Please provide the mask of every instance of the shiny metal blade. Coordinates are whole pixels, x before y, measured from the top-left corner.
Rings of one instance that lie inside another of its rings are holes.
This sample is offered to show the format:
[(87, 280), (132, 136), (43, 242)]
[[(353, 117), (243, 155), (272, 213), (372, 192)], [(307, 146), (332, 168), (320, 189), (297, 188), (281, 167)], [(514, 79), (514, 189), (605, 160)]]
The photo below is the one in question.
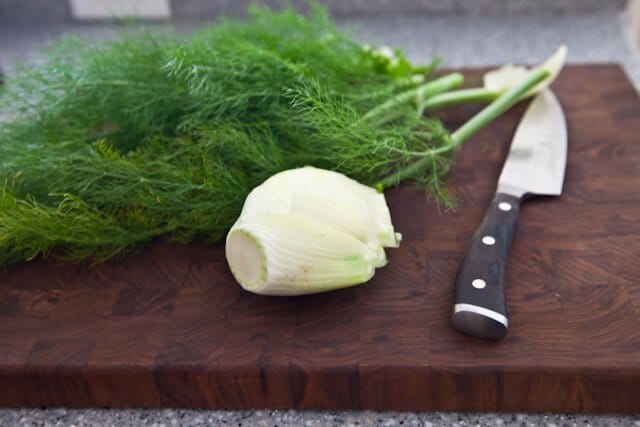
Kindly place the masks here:
[(499, 179), (497, 191), (520, 197), (525, 194), (556, 195), (561, 194), (564, 178), (567, 153), (567, 132), (565, 118), (560, 104), (552, 92), (548, 89), (537, 95), (526, 111), (517, 129)]

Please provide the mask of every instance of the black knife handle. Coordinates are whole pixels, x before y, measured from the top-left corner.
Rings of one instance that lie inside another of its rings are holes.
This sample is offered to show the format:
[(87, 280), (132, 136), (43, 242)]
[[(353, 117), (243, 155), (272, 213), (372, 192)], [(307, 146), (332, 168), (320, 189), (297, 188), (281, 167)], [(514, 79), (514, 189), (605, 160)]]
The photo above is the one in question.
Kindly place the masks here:
[(463, 333), (483, 339), (498, 340), (506, 335), (508, 327), (508, 313), (505, 290), (505, 269), (512, 238), (515, 233), (519, 212), (520, 198), (512, 195), (497, 193), (491, 203), (482, 222), (474, 234), (459, 268), (456, 280), (452, 321), (454, 328)]

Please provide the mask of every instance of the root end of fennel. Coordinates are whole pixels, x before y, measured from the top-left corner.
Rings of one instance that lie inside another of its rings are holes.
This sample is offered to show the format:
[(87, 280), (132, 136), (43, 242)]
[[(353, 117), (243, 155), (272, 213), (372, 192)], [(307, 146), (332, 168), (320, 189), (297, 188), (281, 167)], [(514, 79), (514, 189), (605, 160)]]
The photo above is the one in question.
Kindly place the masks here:
[(387, 265), (385, 247), (398, 247), (400, 236), (394, 230), (384, 196), (373, 189), (335, 172), (311, 167), (305, 167), (282, 172), (269, 179), (252, 191), (245, 202), (242, 213), (227, 236), (225, 251), (230, 270), (240, 285), (249, 292), (266, 295), (297, 295), (323, 292), (364, 283), (374, 277), (375, 269)]

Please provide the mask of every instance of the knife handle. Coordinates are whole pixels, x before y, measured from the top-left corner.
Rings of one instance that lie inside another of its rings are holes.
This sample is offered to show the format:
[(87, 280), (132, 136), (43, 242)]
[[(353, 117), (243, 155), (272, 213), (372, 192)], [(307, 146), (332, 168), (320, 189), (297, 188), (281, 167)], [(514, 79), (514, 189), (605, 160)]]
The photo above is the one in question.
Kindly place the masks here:
[(463, 333), (483, 339), (498, 340), (506, 335), (508, 327), (508, 313), (505, 290), (505, 269), (512, 238), (515, 233), (519, 212), (520, 198), (509, 194), (497, 193), (490, 204), (482, 222), (474, 234), (459, 268), (456, 280), (452, 321), (454, 328)]

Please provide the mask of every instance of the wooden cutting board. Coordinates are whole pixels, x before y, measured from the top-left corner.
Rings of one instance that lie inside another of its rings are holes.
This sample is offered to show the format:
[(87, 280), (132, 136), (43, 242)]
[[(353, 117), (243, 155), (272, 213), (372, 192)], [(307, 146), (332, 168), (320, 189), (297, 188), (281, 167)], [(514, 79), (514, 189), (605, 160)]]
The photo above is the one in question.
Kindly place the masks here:
[[(508, 145), (526, 105), (518, 106), (463, 146), (452, 174), (450, 188), (460, 201), (456, 212), (446, 212), (409, 187), (387, 192), (394, 222), (405, 238), (400, 248), (388, 252), (390, 263), (364, 286), (314, 296), (294, 297), (262, 297), (243, 292), (228, 272), (222, 246), (182, 246), (158, 242), (133, 256), (92, 268), (40, 260), (11, 267), (0, 274), (0, 406), (279, 408), (346, 408), (351, 409), (624, 412), (640, 412), (640, 101), (623, 71), (616, 65), (566, 67), (553, 87), (566, 112), (570, 137), (565, 191), (561, 197), (532, 199), (524, 204), (507, 272), (511, 325), (508, 337), (496, 344), (460, 335), (450, 327), (452, 287), (459, 261), (492, 196)], [(479, 108), (468, 106), (449, 111), (445, 121), (453, 129)], [(470, 83), (479, 82), (479, 70), (465, 72)]]

